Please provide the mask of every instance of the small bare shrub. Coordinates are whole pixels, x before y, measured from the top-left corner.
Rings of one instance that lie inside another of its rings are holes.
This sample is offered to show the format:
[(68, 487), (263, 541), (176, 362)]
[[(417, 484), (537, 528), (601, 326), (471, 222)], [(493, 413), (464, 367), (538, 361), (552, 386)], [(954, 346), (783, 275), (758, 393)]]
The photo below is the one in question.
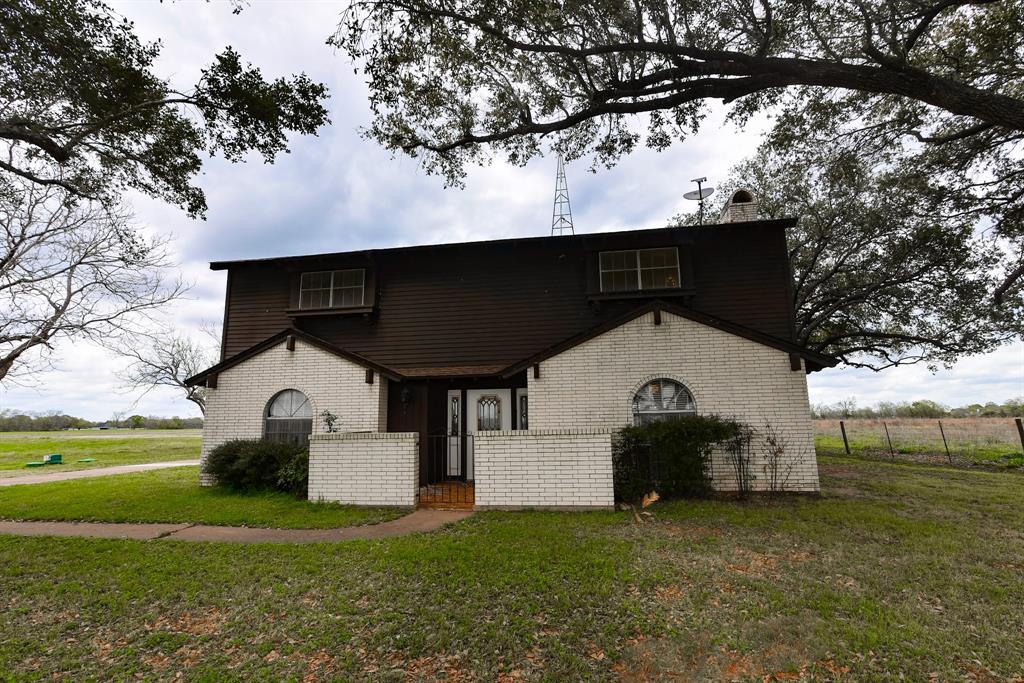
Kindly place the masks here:
[(769, 496), (773, 498), (786, 490), (796, 462), (796, 458), (787, 456), (789, 449), (788, 439), (770, 422), (764, 425), (764, 437), (759, 447), (764, 458), (762, 469), (767, 481)]
[(751, 466), (754, 430), (743, 424), (736, 434), (725, 443), (726, 460), (732, 468), (734, 474), (738, 495), (741, 499), (745, 499), (753, 489), (753, 483), (757, 477)]

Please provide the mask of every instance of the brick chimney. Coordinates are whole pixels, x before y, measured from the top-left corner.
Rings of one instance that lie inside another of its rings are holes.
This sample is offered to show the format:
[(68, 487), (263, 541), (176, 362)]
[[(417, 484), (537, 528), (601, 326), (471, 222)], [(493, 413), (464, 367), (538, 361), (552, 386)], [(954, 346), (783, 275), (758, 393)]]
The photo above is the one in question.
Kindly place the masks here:
[(758, 220), (758, 203), (752, 191), (747, 189), (740, 189), (735, 191), (726, 203), (721, 212), (719, 222), (724, 223), (754, 221)]

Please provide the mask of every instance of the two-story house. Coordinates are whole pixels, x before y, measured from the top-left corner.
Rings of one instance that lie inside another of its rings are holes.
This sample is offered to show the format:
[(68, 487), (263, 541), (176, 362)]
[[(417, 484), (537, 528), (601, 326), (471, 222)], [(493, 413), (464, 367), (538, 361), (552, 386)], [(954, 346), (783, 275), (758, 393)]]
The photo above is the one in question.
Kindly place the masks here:
[[(795, 345), (792, 280), (785, 233), (792, 220), (754, 221), (755, 198), (741, 191), (730, 201), (717, 225), (421, 246), (214, 263), (212, 269), (228, 271), (221, 362), (189, 380), (209, 388), (202, 454), (235, 437), (310, 440), (310, 499), (365, 504), (459, 503), (481, 507), (611, 507), (611, 443), (615, 431), (626, 425), (705, 412), (735, 417), (758, 429), (770, 424), (785, 438), (789, 488), (805, 492), (819, 489), (805, 374), (836, 362)], [(717, 455), (712, 469), (715, 486), (725, 491), (734, 485), (729, 467)]]

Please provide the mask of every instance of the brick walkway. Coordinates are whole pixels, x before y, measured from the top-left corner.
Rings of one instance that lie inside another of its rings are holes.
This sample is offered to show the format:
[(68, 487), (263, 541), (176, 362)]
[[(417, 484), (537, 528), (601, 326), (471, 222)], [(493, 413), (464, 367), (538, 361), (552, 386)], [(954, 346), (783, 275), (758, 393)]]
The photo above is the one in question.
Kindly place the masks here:
[(19, 474), (11, 476), (0, 475), (0, 487), (28, 484), (34, 484), (113, 475), (167, 468), (187, 466), (199, 466), (199, 460), (185, 460), (106, 467), (67, 471), (50, 471), (40, 474)]
[(331, 542), (358, 539), (372, 539), (435, 531), (445, 525), (459, 521), (471, 515), (473, 511), (455, 510), (417, 510), (398, 519), (373, 525), (344, 527), (331, 529), (274, 529), (186, 524), (101, 523), (85, 522), (11, 521), (0, 520), (0, 534), (27, 536), (50, 536), (152, 540), (204, 541), (234, 543), (282, 543), (289, 544)]

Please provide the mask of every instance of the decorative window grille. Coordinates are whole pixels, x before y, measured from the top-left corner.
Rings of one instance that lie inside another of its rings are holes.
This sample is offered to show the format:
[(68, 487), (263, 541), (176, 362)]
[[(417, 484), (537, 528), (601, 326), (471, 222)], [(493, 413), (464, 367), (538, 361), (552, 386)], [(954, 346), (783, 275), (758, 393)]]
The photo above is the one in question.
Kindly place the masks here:
[(501, 430), (501, 404), (499, 396), (489, 395), (479, 397), (477, 404), (477, 430), (482, 431)]
[(519, 402), (518, 411), (519, 429), (524, 430), (528, 430), (528, 394), (521, 394), (518, 396)]
[(696, 415), (696, 406), (692, 394), (684, 385), (669, 379), (656, 379), (646, 384), (638, 390), (633, 399), (633, 408), (634, 424), (639, 425), (671, 420), (676, 420), (683, 416), (690, 415)]
[(302, 273), (300, 281), (299, 309), (307, 309), (358, 307), (364, 305), (365, 297), (365, 269), (342, 270)]
[(312, 408), (307, 398), (303, 393), (296, 390), (289, 389), (276, 394), (268, 404), (265, 415), (264, 424), (264, 438), (273, 441), (280, 441), (301, 444), (308, 444), (309, 437), (312, 431)]
[(600, 252), (600, 279), (601, 291), (607, 293), (678, 288), (680, 284), (678, 253), (676, 247)]
[(449, 435), (454, 436), (459, 435), (461, 431), (460, 426), (460, 401), (459, 397), (454, 395), (450, 397), (450, 416)]

